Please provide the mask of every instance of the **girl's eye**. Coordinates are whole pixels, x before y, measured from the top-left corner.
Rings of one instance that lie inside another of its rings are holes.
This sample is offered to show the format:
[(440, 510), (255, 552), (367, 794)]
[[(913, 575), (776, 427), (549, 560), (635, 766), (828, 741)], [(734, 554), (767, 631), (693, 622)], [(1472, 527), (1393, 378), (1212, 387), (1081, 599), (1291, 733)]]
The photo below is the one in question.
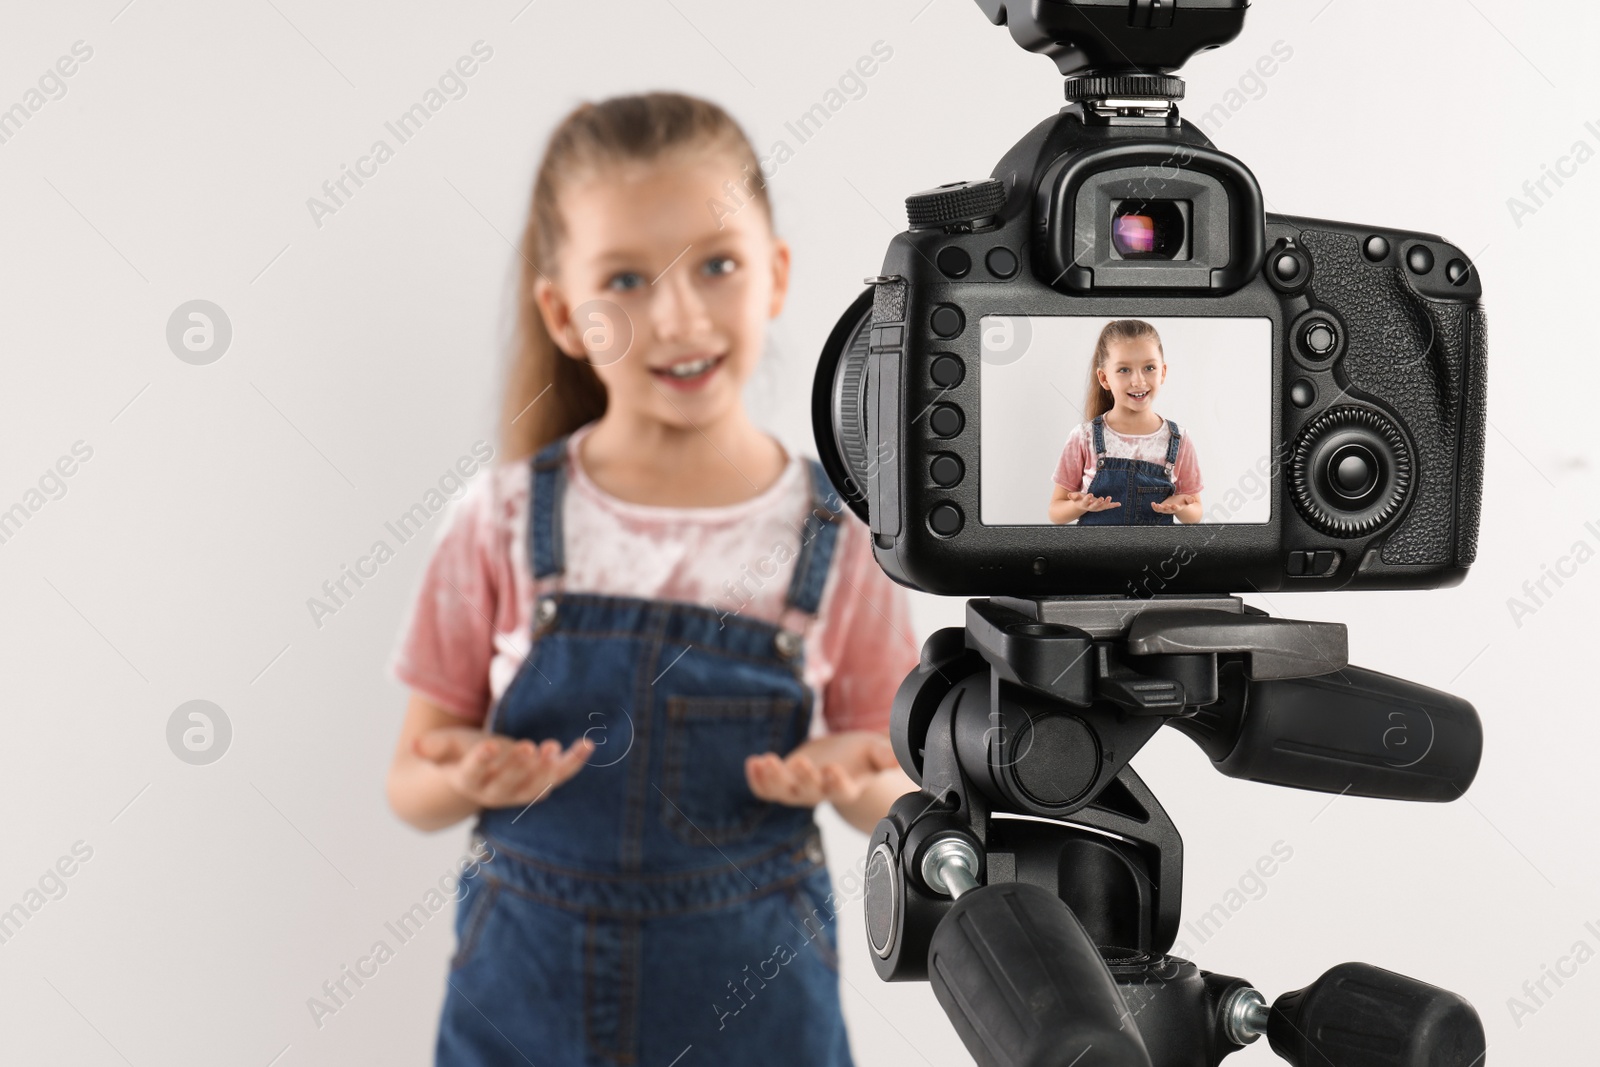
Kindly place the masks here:
[(737, 264), (732, 257), (724, 256), (717, 256), (707, 261), (702, 268), (704, 273), (711, 276), (724, 276), (731, 273), (737, 268)]
[(645, 283), (644, 277), (636, 272), (626, 271), (613, 275), (607, 282), (607, 288), (616, 291), (631, 291), (642, 287)]

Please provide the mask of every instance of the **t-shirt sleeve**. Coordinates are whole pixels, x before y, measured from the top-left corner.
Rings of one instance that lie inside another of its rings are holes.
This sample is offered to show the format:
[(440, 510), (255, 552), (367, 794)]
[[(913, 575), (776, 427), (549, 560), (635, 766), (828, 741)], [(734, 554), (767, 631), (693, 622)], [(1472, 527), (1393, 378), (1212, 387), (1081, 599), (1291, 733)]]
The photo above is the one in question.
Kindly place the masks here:
[(390, 664), (391, 673), (404, 685), (474, 725), (485, 718), (490, 697), (489, 673), (494, 651), (493, 621), (504, 586), (504, 575), (500, 572), (493, 486), (495, 471), (491, 469), (474, 482), (445, 518)]
[(888, 732), (894, 693), (919, 660), (921, 651), (913, 633), (908, 591), (888, 578), (872, 557), (869, 529), (853, 515), (845, 515), (837, 542), (836, 581), (823, 608), (825, 627), (821, 642), (824, 654), (834, 667), (823, 689), (823, 716), (829, 733), (862, 730)]
[(1057, 464), (1053, 480), (1056, 485), (1069, 491), (1076, 492), (1083, 490), (1083, 475), (1090, 457), (1081, 424), (1074, 428), (1069, 435)]
[(1195, 447), (1191, 435), (1184, 433), (1181, 437), (1175, 464), (1175, 489), (1176, 493), (1199, 494), (1204, 487)]

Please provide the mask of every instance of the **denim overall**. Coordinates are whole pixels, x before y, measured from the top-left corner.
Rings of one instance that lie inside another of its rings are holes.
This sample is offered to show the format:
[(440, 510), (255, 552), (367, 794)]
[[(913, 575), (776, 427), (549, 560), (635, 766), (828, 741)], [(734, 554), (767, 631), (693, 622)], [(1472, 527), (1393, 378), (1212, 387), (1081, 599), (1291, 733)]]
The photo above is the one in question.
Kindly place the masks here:
[(1092, 420), (1093, 444), (1096, 457), (1096, 473), (1087, 491), (1094, 496), (1108, 496), (1121, 503), (1120, 507), (1084, 513), (1078, 520), (1078, 525), (1151, 525), (1176, 523), (1174, 515), (1157, 512), (1150, 505), (1166, 499), (1175, 493), (1174, 471), (1181, 440), (1180, 430), (1175, 422), (1166, 420), (1170, 436), (1164, 464), (1106, 456), (1102, 415)]
[(818, 463), (809, 462), (812, 502), (787, 595), (786, 627), (691, 603), (561, 591), (563, 544), (561, 521), (567, 440), (544, 447), (533, 460), (527, 553), (537, 596), (529, 653), (485, 725), (496, 733), (566, 745), (587, 734), (597, 746), (580, 772), (529, 807), (485, 810), (475, 826), (493, 857), (464, 880), (436, 1053), (440, 1067), (639, 1065), (646, 1067), (747, 1064), (851, 1067), (840, 1003), (832, 890), (812, 809), (759, 801), (748, 788), (743, 761), (750, 754), (791, 751), (808, 737), (814, 695), (802, 678), (803, 628), (818, 610), (843, 507)]

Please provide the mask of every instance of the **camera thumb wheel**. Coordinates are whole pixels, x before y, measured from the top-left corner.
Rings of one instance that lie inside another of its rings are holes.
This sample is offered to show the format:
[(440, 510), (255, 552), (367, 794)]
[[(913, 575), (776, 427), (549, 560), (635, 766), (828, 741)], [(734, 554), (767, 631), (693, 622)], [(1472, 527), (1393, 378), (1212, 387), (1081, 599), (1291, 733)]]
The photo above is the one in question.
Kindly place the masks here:
[(1054, 893), (1024, 882), (979, 887), (962, 893), (935, 930), (929, 947), (928, 976), (938, 1000), (978, 1067), (1152, 1067), (1148, 1051), (1099, 952), (1068, 907)]

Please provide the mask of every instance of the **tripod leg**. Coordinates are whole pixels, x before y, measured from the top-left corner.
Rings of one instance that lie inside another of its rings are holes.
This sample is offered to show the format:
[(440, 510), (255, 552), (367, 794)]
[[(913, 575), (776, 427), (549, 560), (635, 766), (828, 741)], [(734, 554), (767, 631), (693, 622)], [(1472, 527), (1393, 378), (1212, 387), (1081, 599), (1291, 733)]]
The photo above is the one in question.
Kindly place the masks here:
[(978, 887), (962, 893), (933, 934), (928, 957), (929, 978), (939, 1002), (980, 1067), (1149, 1067), (1152, 1060), (1101, 955), (1070, 910), (1056, 895), (1042, 888), (1020, 882)]

